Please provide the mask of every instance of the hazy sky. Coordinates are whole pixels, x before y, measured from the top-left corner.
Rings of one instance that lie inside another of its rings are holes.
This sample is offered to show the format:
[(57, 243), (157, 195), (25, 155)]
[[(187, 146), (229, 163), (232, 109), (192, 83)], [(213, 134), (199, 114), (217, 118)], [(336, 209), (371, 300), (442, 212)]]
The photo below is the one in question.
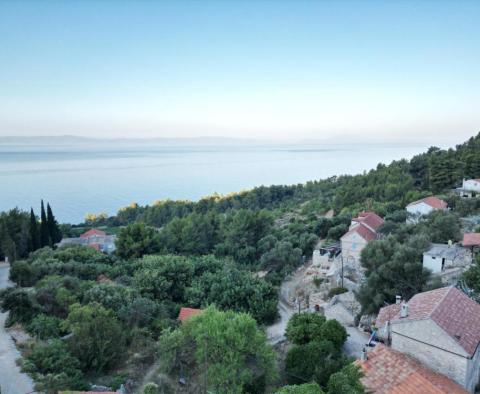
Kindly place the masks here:
[(163, 137), (217, 136), (279, 138), (328, 138), (341, 135), (363, 136), (410, 140), (416, 138), (460, 141), (480, 130), (480, 1), (370, 1), (190, 1), (8, 1), (0, 2), (0, 135), (45, 135), (68, 134), (108, 137)]

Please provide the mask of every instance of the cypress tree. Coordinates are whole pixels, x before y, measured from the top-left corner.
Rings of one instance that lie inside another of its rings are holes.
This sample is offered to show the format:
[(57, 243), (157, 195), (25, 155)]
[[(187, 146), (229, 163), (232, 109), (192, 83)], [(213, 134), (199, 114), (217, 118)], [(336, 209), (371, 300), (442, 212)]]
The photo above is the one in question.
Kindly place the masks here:
[(49, 237), (49, 232), (47, 219), (44, 206), (43, 200), (41, 200), (41, 213), (40, 234), (40, 245), (41, 247), (48, 246), (50, 242)]
[(30, 216), (29, 237), (29, 251), (33, 251), (37, 250), (40, 246), (40, 241), (39, 237), (37, 220), (34, 213), (33, 208), (31, 208)]
[(57, 222), (53, 214), (53, 212), (48, 202), (47, 204), (47, 221), (49, 236), (50, 242), (50, 246), (52, 246), (56, 243), (61, 241), (61, 233)]

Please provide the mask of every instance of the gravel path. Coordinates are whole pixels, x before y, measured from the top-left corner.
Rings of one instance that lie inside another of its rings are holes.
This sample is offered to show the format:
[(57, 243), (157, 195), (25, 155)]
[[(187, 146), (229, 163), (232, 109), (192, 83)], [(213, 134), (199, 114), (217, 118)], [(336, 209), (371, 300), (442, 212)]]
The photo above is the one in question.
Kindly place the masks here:
[[(25, 394), (33, 391), (33, 383), (29, 376), (20, 372), (20, 370), (15, 361), (20, 357), (20, 353), (16, 348), (14, 343), (9, 334), (5, 329), (5, 322), (9, 313), (0, 313), (0, 386), (2, 394)], [(8, 279), (9, 273), (9, 265), (0, 262), (0, 289), (3, 289), (11, 285)]]

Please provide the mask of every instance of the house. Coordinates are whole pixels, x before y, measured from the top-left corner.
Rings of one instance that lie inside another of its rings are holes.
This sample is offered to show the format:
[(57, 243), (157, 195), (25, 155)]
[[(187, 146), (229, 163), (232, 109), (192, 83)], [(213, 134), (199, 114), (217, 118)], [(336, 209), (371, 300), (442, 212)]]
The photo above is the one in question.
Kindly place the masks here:
[(456, 188), (454, 191), (459, 195), (462, 197), (466, 198), (470, 198), (475, 196), (480, 193), (480, 179), (471, 179), (467, 180), (463, 179), (462, 186), (463, 187)]
[(115, 249), (115, 245), (116, 235), (107, 235), (105, 232), (98, 229), (93, 228), (81, 234), (79, 237), (69, 238), (63, 238), (60, 243), (56, 244), (57, 247), (61, 247), (73, 245), (87, 246), (95, 249), (102, 252), (107, 253), (112, 253)]
[(447, 210), (447, 203), (444, 201), (436, 197), (430, 196), (413, 202), (407, 205), (406, 209), (407, 211), (407, 223), (416, 223), (420, 217), (427, 215), (436, 210)]
[(470, 250), (458, 244), (442, 244), (432, 243), (429, 249), (423, 253), (423, 267), (428, 269), (435, 275), (440, 275), (445, 283), (455, 282), (463, 271), (471, 265), (472, 261), (472, 256)]
[(474, 252), (479, 250), (480, 248), (480, 233), (465, 233), (463, 237), (462, 244), (465, 248), (469, 248), (470, 249), (472, 254), (472, 259), (474, 255)]
[(414, 358), (427, 367), (436, 372), (444, 375), (453, 380), (472, 393), (479, 380), (480, 368), (480, 306), (461, 291), (454, 287), (445, 287), (417, 294), (407, 302), (401, 302), (381, 308), (376, 320), (379, 335), (385, 339), (386, 343), (390, 343), (392, 349)]
[(182, 307), (180, 310), (179, 314), (178, 319), (179, 320), (183, 323), (190, 318), (194, 316), (198, 315), (202, 313), (202, 309), (198, 309)]
[(384, 222), (384, 220), (374, 212), (362, 212), (357, 217), (352, 219), (348, 232), (341, 237), (342, 257), (345, 263), (352, 262), (358, 264), (360, 261), (360, 254), (364, 247), (371, 241), (377, 238), (377, 230)]
[(85, 232), (80, 235), (81, 238), (97, 238), (104, 237), (107, 235), (104, 231), (97, 229), (93, 228)]
[(380, 344), (365, 355), (363, 360), (356, 361), (364, 376), (360, 379), (368, 392), (380, 394), (467, 394), (467, 392), (463, 387), (446, 377), (427, 368), (413, 358)]

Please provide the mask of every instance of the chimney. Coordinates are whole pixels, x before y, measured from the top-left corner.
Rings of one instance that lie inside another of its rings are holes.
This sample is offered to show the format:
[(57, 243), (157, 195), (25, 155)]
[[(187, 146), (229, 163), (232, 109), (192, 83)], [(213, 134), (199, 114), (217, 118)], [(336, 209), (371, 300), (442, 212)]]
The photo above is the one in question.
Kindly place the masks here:
[(403, 318), (404, 318), (408, 317), (408, 304), (406, 303), (402, 303), (400, 313), (400, 317)]
[(362, 350), (361, 356), (361, 360), (363, 361), (367, 361), (368, 360), (367, 351), (365, 347)]
[(400, 304), (402, 299), (403, 298), (399, 295), (396, 295), (396, 304)]

